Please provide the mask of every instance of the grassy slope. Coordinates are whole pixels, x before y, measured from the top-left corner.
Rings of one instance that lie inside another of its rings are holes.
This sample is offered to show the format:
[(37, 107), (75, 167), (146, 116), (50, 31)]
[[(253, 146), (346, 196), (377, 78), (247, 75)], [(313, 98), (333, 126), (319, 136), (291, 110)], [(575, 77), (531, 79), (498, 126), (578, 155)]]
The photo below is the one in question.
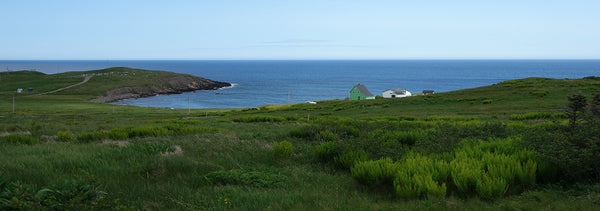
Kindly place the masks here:
[[(49, 75), (32, 72), (14, 72), (9, 76), (2, 74), (0, 89), (0, 134), (29, 133), (49, 143), (30, 145), (0, 144), (1, 174), (8, 178), (41, 185), (54, 184), (76, 177), (93, 178), (104, 184), (107, 192), (135, 206), (150, 209), (217, 209), (226, 208), (249, 209), (415, 209), (448, 208), (470, 209), (493, 208), (513, 209), (517, 208), (534, 209), (548, 206), (559, 209), (576, 208), (594, 208), (599, 195), (570, 195), (555, 189), (541, 189), (492, 202), (451, 197), (442, 199), (404, 200), (393, 199), (384, 194), (360, 190), (347, 172), (336, 170), (327, 164), (317, 163), (312, 159), (316, 143), (289, 137), (289, 131), (305, 123), (309, 114), (311, 119), (334, 116), (341, 116), (359, 119), (381, 117), (409, 116), (420, 118), (435, 116), (463, 116), (495, 121), (509, 121), (510, 115), (532, 112), (560, 112), (566, 102), (566, 97), (573, 92), (593, 93), (600, 84), (599, 80), (561, 80), (532, 78), (505, 82), (490, 86), (466, 90), (400, 99), (386, 99), (356, 102), (344, 101), (325, 101), (315, 105), (302, 104), (292, 105), (264, 106), (257, 109), (233, 110), (193, 110), (188, 114), (187, 110), (175, 110), (90, 103), (87, 101), (110, 87), (146, 82), (171, 73), (135, 70), (137, 76), (118, 80), (109, 74), (117, 70), (94, 71), (108, 76), (93, 77), (87, 85), (50, 95), (30, 97), (17, 96), (17, 113), (11, 114), (11, 92), (18, 87), (33, 87), (42, 92), (81, 82), (80, 72)], [(97, 141), (89, 143), (56, 142), (54, 136), (60, 131), (69, 131), (75, 134), (141, 125), (217, 128), (220, 132), (203, 132), (172, 136), (140, 137), (114, 141), (128, 142), (130, 147), (119, 147)], [(250, 185), (208, 185), (204, 176), (212, 171), (240, 169), (278, 176), (280, 183), (272, 187), (258, 187)], [(182, 147), (183, 155), (162, 156), (158, 153), (146, 153), (135, 150), (138, 145), (163, 142)], [(290, 159), (279, 159), (272, 154), (272, 143), (281, 140), (293, 141), (295, 153)], [(237, 118), (257, 115), (294, 117), (292, 121), (276, 122), (238, 123), (230, 120)]]

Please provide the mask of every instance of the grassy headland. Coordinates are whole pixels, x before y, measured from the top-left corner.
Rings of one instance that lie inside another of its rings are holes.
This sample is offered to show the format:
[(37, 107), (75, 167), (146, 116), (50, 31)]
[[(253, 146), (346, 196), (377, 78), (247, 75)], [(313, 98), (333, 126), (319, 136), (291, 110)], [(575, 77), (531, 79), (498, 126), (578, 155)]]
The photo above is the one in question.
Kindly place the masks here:
[[(292, 209), (311, 210), (334, 209), (544, 209), (595, 209), (600, 201), (600, 189), (592, 169), (576, 175), (566, 173), (568, 166), (561, 166), (548, 157), (554, 152), (556, 157), (572, 155), (540, 142), (534, 137), (542, 137), (548, 140), (571, 140), (549, 132), (568, 128), (570, 114), (564, 110), (571, 102), (568, 97), (579, 93), (591, 100), (598, 91), (600, 80), (592, 77), (584, 79), (555, 79), (535, 78), (507, 81), (489, 86), (438, 94), (397, 99), (380, 99), (368, 101), (325, 100), (316, 104), (274, 105), (243, 109), (178, 109), (142, 108), (89, 102), (111, 90), (125, 86), (145, 86), (175, 75), (171, 73), (120, 68), (85, 72), (73, 72), (51, 75), (33, 72), (0, 73), (0, 189), (0, 205), (4, 208), (33, 209), (59, 204), (64, 208), (100, 208), (98, 203), (113, 208), (200, 210), (209, 209)], [(96, 74), (85, 84), (46, 95), (33, 95), (82, 82), (84, 74)], [(33, 87), (35, 92), (16, 95), (16, 110), (12, 112), (12, 97), (18, 87), (24, 88)], [(580, 118), (581, 131), (589, 131), (584, 126), (594, 121)], [(574, 162), (585, 163), (585, 159), (590, 157), (571, 157)], [(581, 164), (572, 168), (585, 169), (591, 166)]]

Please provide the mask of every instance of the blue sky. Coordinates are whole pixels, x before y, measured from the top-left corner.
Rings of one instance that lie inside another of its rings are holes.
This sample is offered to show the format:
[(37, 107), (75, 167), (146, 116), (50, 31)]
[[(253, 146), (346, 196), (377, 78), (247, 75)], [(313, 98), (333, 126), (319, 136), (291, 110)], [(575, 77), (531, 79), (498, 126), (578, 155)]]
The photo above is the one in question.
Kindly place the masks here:
[(0, 59), (171, 59), (600, 59), (600, 0), (521, 0), (487, 1), (448, 0), (394, 1), (373, 0), (369, 1), (306, 0), (300, 1), (265, 0), (243, 1), (198, 1), (174, 0), (168, 1), (106, 0), (100, 1), (38, 0), (5, 0), (0, 3)]

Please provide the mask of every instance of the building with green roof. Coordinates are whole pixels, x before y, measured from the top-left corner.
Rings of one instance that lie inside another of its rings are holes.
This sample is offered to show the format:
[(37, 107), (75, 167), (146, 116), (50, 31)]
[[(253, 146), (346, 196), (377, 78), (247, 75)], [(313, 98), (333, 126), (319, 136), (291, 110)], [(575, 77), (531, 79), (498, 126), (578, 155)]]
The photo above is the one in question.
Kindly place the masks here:
[(350, 91), (350, 100), (364, 100), (375, 99), (375, 96), (362, 84), (356, 84)]

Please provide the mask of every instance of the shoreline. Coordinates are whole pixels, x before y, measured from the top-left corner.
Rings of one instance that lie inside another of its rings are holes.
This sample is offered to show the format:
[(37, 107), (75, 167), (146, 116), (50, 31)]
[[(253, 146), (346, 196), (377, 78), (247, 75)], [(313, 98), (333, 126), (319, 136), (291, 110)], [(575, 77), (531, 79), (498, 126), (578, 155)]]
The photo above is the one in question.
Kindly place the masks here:
[(101, 103), (110, 103), (126, 99), (134, 99), (166, 94), (178, 94), (200, 90), (216, 90), (227, 87), (232, 87), (232, 83), (215, 81), (200, 77), (189, 75), (179, 75), (173, 77), (160, 79), (157, 84), (141, 86), (125, 87), (121, 87), (110, 90), (106, 92), (101, 96), (90, 101), (92, 102)]

